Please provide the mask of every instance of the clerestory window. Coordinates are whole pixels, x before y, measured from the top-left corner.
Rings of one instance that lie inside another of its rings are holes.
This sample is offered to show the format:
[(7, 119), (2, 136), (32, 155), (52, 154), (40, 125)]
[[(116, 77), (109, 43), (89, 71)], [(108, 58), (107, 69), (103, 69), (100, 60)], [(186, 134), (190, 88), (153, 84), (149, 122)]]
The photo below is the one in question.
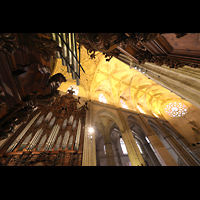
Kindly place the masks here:
[(99, 95), (99, 101), (105, 103), (107, 103), (107, 101), (105, 97), (101, 92)]

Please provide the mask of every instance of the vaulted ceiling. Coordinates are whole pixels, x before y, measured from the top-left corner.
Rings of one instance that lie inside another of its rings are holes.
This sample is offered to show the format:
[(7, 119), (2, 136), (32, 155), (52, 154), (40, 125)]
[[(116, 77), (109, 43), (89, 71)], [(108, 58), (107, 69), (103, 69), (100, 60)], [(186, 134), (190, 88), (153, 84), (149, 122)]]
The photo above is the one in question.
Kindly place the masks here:
[[(81, 69), (80, 78), (80, 84), (78, 87), (79, 91), (78, 96), (88, 99), (99, 101), (99, 94), (103, 94), (108, 102), (106, 103), (122, 108), (121, 99), (130, 110), (154, 116), (168, 120), (191, 144), (200, 141), (200, 135), (195, 133), (191, 128), (190, 121), (196, 121), (199, 117), (200, 110), (196, 107), (160, 85), (148, 78), (143, 74), (133, 68), (130, 69), (128, 65), (114, 57), (108, 62), (106, 60), (104, 55), (100, 52), (96, 52), (96, 59), (91, 59), (86, 50), (82, 45), (81, 50), (81, 64), (85, 71), (85, 74)], [(63, 82), (59, 88), (59, 91), (66, 92), (71, 85), (76, 86), (76, 80), (71, 79), (71, 74), (66, 73), (66, 67), (62, 65), (61, 59), (57, 59), (53, 74), (62, 73), (66, 76), (67, 82)], [(181, 117), (170, 117), (165, 111), (165, 106), (172, 102), (182, 103), (186, 105), (188, 109), (187, 114)]]
[[(149, 79), (141, 73), (134, 69), (130, 69), (128, 65), (113, 57), (108, 63), (103, 54), (99, 52), (96, 52), (96, 58), (92, 60), (83, 46), (81, 49), (81, 64), (86, 72), (84, 74), (81, 69), (80, 79), (80, 83), (78, 96), (84, 97), (88, 99), (95, 100), (99, 101), (99, 94), (102, 93), (105, 97), (108, 104), (114, 105), (118, 107), (122, 107), (120, 100), (122, 100), (127, 105), (129, 109), (151, 115), (162, 117), (164, 111), (163, 109), (164, 105), (170, 101), (178, 100), (180, 102), (185, 101), (176, 95), (153, 81)], [(66, 92), (70, 85), (76, 85), (76, 83), (66, 71), (66, 67), (62, 65), (61, 59), (58, 59), (53, 74), (59, 73), (63, 73), (67, 80), (67, 82), (62, 83), (59, 89), (61, 91)]]

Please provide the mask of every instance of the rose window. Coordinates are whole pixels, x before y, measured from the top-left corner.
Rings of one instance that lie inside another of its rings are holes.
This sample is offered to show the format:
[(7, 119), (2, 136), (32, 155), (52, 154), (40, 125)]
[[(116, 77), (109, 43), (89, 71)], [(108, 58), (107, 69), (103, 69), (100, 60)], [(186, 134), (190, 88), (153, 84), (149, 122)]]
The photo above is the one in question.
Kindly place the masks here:
[(179, 117), (184, 116), (187, 112), (188, 110), (186, 105), (182, 103), (172, 102), (174, 103), (170, 103), (165, 106), (165, 110), (166, 114), (167, 114), (171, 117)]

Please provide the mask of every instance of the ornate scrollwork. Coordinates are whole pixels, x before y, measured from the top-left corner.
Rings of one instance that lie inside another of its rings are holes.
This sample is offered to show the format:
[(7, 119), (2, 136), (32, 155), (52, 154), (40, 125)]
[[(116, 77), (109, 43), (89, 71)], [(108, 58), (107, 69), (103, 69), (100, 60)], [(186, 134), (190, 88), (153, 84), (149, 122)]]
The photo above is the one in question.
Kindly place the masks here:
[(57, 42), (56, 42), (51, 39), (49, 39), (45, 37), (39, 37), (37, 33), (24, 33), (23, 36), (25, 40), (26, 44), (29, 49), (38, 53), (42, 54), (43, 59), (48, 62), (49, 62), (52, 56), (55, 57), (56, 51), (62, 51), (62, 48), (58, 46)]
[(126, 43), (131, 43), (135, 45), (137, 45), (142, 42), (146, 42), (151, 41), (155, 39), (161, 35), (161, 33), (127, 33), (125, 34), (129, 37), (126, 39)]
[[(116, 49), (117, 45), (124, 49), (129, 45), (131, 44), (140, 50), (137, 52), (136, 57), (138, 59), (139, 63), (143, 63), (147, 61), (153, 60), (155, 62), (160, 63), (165, 62), (172, 67), (180, 67), (183, 65), (181, 62), (177, 62), (172, 66), (171, 61), (173, 61), (173, 59), (171, 59), (159, 58), (152, 55), (142, 44), (144, 42), (148, 42), (154, 40), (161, 35), (166, 33), (81, 33), (82, 40), (81, 44), (82, 43), (88, 51), (88, 55), (89, 54), (91, 58), (95, 58), (95, 51), (99, 51), (104, 53), (106, 57), (110, 57), (106, 60), (109, 61), (112, 57), (113, 56), (118, 56), (120, 52)], [(183, 37), (184, 36), (188, 34), (186, 33), (175, 33), (177, 38)]]
[(85, 33), (86, 36), (88, 41), (92, 47), (96, 50), (101, 51), (105, 53), (110, 52), (116, 48), (117, 46), (124, 38), (125, 37), (123, 33)]
[(14, 53), (18, 47), (17, 43), (15, 42), (16, 38), (13, 33), (0, 33), (0, 51), (6, 53), (6, 54), (10, 53)]
[[(120, 52), (116, 48), (123, 39), (126, 38), (126, 35), (122, 33), (82, 33), (81, 36), (81, 44), (83, 44), (86, 49), (87, 49), (88, 53), (92, 59), (95, 58), (95, 52), (98, 51), (103, 52), (103, 53), (107, 59), (105, 60), (109, 61), (112, 57), (113, 55), (118, 56)], [(79, 41), (79, 39), (76, 40)]]

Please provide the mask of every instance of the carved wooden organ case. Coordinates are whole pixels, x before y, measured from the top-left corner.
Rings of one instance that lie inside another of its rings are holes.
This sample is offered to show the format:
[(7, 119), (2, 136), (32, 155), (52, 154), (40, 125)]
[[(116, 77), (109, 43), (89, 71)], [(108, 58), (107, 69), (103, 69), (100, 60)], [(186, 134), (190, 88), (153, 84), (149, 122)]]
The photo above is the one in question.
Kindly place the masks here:
[(78, 108), (77, 103), (80, 103), (78, 98), (78, 100), (73, 97), (73, 91), (69, 90), (67, 94), (60, 97), (56, 99), (52, 105), (39, 109), (30, 116), (27, 122), (18, 129), (0, 151), (1, 156), (0, 161), (0, 165), (7, 166), (76, 166), (82, 166), (83, 149), (84, 131), (87, 103), (84, 105)]

